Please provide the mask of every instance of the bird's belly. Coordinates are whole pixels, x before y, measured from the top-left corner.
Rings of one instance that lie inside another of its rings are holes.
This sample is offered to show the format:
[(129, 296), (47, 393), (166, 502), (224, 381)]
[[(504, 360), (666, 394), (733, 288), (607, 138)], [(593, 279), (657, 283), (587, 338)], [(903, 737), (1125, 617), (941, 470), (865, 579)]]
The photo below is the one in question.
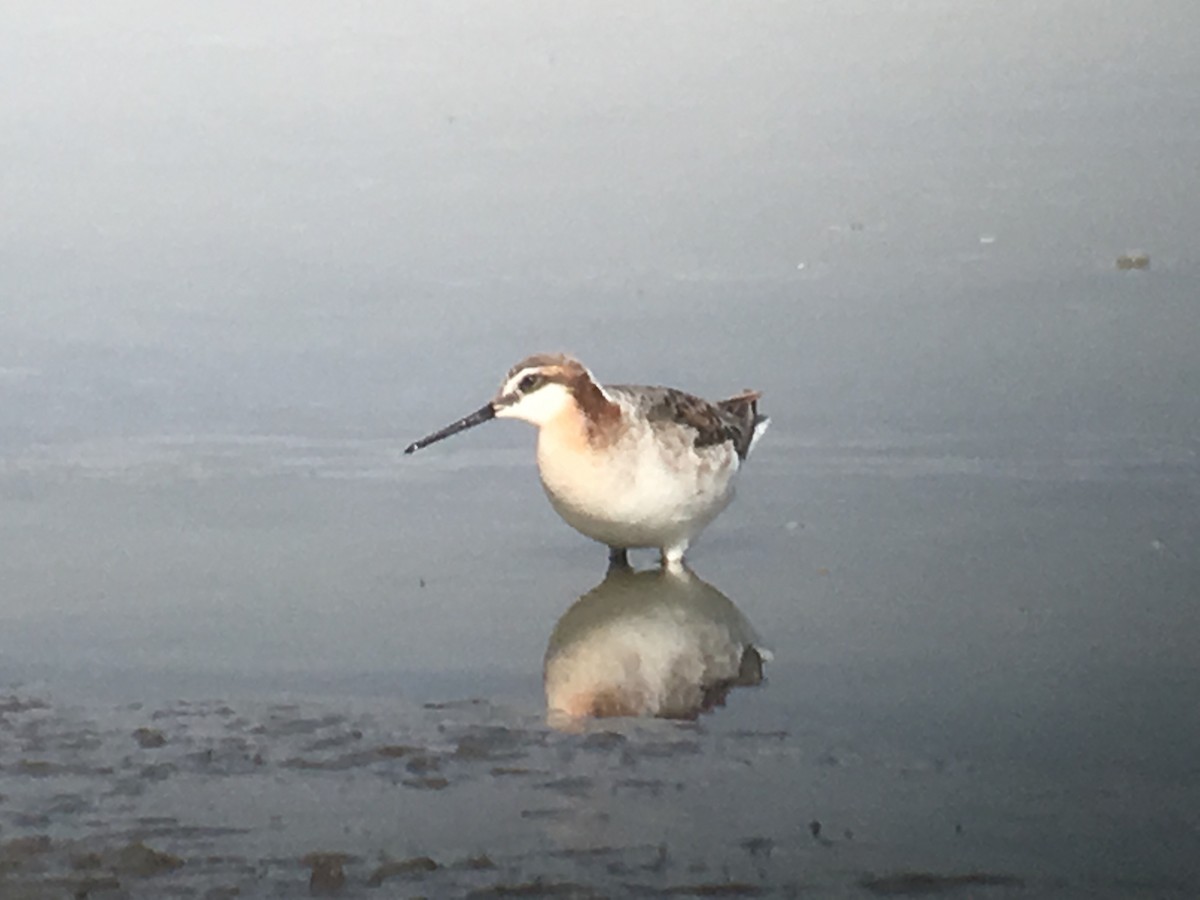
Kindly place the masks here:
[(617, 547), (661, 547), (695, 535), (728, 505), (733, 495), (732, 479), (737, 461), (701, 459), (701, 464), (686, 467), (672, 466), (658, 456), (646, 454), (622, 459), (603, 453), (565, 455), (546, 452), (539, 446), (539, 469), (544, 489), (554, 509), (571, 527), (596, 540)]

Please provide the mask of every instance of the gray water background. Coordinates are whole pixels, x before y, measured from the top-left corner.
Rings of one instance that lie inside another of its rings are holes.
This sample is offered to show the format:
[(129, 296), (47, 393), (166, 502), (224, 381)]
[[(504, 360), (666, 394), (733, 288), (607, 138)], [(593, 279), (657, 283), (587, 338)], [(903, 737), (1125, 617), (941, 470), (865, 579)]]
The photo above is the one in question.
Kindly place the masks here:
[[(877, 824), (879, 857), (842, 859), (827, 878), (879, 864), (992, 867), (1082, 891), (1187, 895), (1197, 885), (1200, 586), (1200, 73), (1200, 9), (1188, 3), (876, 4), (715, 6), (615, 4), (416, 5), (62, 4), (4, 12), (0, 38), (0, 532), (0, 677), (106, 717), (112, 703), (214, 697), (412, 704), (477, 697), (538, 717), (541, 657), (557, 616), (603, 577), (603, 552), (559, 523), (538, 489), (528, 427), (496, 423), (404, 459), (404, 444), (483, 403), (509, 364), (535, 350), (571, 350), (605, 380), (672, 384), (712, 397), (758, 387), (774, 424), (743, 474), (739, 498), (689, 554), (697, 573), (733, 599), (775, 652), (766, 687), (737, 693), (701, 726), (710, 734), (786, 731), (809, 766), (778, 765), (726, 805), (781, 841), (825, 803), (862, 833)], [(710, 802), (731, 787), (707, 745), (688, 776)], [(989, 836), (960, 855), (947, 828), (969, 808)], [(970, 774), (909, 795), (900, 772), (948, 770)], [(826, 757), (859, 760), (838, 790), (817, 789)], [(930, 823), (929, 861), (905, 843), (906, 819)], [(1115, 257), (1136, 248), (1151, 255), (1149, 271), (1117, 272)], [(725, 832), (688, 826), (699, 846)]]

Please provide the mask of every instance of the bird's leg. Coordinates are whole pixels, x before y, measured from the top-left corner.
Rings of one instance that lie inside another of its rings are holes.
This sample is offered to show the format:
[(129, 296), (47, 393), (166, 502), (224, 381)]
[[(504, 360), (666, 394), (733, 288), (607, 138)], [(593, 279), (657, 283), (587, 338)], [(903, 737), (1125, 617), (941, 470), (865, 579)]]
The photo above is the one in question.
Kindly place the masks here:
[(672, 572), (678, 572), (683, 571), (684, 567), (683, 562), (683, 557), (689, 543), (685, 540), (674, 545), (662, 548), (661, 563), (663, 569)]
[(609, 569), (615, 568), (626, 569), (630, 568), (627, 552), (627, 548), (609, 547)]

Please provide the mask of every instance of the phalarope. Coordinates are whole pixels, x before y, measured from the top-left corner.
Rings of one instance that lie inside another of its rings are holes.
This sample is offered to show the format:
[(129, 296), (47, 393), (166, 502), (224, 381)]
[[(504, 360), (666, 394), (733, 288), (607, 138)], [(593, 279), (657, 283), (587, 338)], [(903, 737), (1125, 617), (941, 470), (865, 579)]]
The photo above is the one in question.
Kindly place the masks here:
[(757, 413), (758, 392), (748, 391), (715, 404), (674, 388), (626, 385), (600, 385), (580, 362), (563, 354), (540, 354), (521, 361), (509, 371), (495, 397), (478, 410), (406, 447), (407, 454), (494, 418), (518, 418), (538, 426), (537, 460), (542, 484), (553, 508), (572, 528), (609, 547), (611, 560), (623, 561), (629, 548), (659, 548), (665, 568), (678, 568), (690, 543), (733, 499), (735, 475), (770, 421)]

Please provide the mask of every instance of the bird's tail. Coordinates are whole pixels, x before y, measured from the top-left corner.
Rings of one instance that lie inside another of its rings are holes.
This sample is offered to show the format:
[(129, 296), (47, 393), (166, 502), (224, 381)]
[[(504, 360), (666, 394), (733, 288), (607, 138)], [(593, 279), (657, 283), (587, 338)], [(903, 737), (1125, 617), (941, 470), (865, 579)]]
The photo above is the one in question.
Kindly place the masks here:
[(747, 390), (736, 396), (720, 401), (715, 405), (734, 418), (739, 428), (736, 443), (736, 448), (740, 458), (745, 459), (749, 454), (770, 423), (769, 417), (758, 413), (757, 402), (762, 392)]

